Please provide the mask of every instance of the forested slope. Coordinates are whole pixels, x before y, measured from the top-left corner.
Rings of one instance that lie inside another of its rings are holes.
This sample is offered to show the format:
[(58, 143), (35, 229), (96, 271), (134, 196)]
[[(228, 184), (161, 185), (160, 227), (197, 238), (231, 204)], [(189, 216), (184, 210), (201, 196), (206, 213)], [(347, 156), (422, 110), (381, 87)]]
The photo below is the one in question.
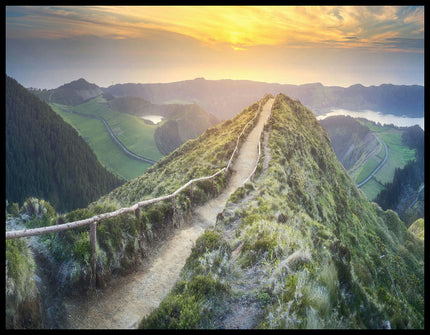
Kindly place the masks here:
[(42, 198), (50, 202), (57, 210), (62, 212), (85, 206), (116, 187), (122, 184), (120, 180), (102, 166), (88, 145), (71, 126), (66, 123), (45, 103), (29, 92), (12, 78), (6, 76), (6, 198), (10, 203), (18, 202), (21, 206), (27, 197), (35, 197)]

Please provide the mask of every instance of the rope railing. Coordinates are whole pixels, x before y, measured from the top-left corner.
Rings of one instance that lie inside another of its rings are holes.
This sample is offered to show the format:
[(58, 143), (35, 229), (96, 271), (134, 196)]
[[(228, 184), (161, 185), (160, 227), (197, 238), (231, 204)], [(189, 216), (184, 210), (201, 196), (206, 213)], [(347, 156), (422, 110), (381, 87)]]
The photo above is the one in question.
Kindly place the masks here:
[[(172, 193), (168, 195), (141, 201), (130, 207), (122, 208), (114, 211), (93, 216), (93, 217), (77, 221), (44, 227), (11, 231), (6, 231), (6, 240), (11, 239), (34, 236), (61, 231), (67, 230), (86, 225), (95, 224), (103, 220), (118, 216), (127, 213), (136, 213), (136, 211), (142, 207), (165, 200), (173, 198), (183, 190), (189, 186), (192, 187), (192, 183), (211, 179), (213, 184), (213, 178), (229, 169), (233, 159), (238, 150), (240, 139), (244, 133), (246, 128), (252, 123), (253, 123), (261, 111), (262, 106), (260, 101), (259, 106), (255, 115), (244, 127), (238, 137), (235, 148), (228, 162), (227, 166), (212, 174), (214, 175), (192, 179)], [(260, 139), (258, 147), (259, 151), (258, 158), (254, 170), (245, 182), (255, 173), (260, 155)], [(89, 235), (95, 235), (95, 230), (92, 225), (91, 234)], [(90, 236), (90, 239), (95, 239)]]

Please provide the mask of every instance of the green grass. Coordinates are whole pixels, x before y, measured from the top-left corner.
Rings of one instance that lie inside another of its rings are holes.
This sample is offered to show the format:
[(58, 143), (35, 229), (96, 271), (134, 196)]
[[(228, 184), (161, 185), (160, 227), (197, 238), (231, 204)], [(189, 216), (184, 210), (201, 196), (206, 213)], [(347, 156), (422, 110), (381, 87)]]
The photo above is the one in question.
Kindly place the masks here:
[[(87, 142), (90, 146), (103, 166), (105, 166), (108, 170), (125, 179), (130, 180), (142, 175), (147, 168), (151, 166), (151, 165), (131, 158), (121, 150), (117, 144), (113, 140), (108, 133), (104, 125), (100, 120), (88, 118), (83, 116), (62, 111), (62, 110), (51, 104), (52, 109), (56, 112), (67, 122), (72, 125)], [(63, 108), (67, 108), (67, 106), (58, 105)]]
[[(215, 227), (205, 232), (204, 237), (197, 241), (176, 285), (156, 310), (141, 322), (140, 328), (211, 328), (226, 327), (222, 320), (234, 314), (238, 296), (243, 309), (258, 301), (259, 310), (256, 328), (289, 328), (293, 329), (312, 328), (379, 328), (386, 319), (393, 328), (423, 328), (424, 321), (424, 244), (407, 231), (395, 212), (389, 210), (385, 212), (377, 205), (366, 200), (346, 175), (331, 148), (329, 139), (311, 112), (286, 96), (278, 95), (274, 103), (269, 123), (271, 131), (268, 143), (271, 155), (270, 165), (251, 182), (231, 196)], [(396, 284), (397, 296), (393, 288), (390, 275)], [(221, 289), (212, 290), (216, 284)]]
[(371, 201), (374, 200), (379, 193), (381, 191), (385, 188), (373, 178), (372, 178), (360, 188), (364, 193), (366, 195), (367, 199)]
[(154, 132), (157, 126), (148, 124), (138, 117), (133, 115), (118, 112), (110, 108), (103, 97), (100, 96), (73, 108), (76, 111), (80, 113), (102, 117), (109, 125), (116, 136), (128, 149), (134, 153), (156, 161), (164, 156), (159, 152), (154, 139)]
[[(373, 200), (376, 196), (383, 188), (381, 184), (392, 182), (396, 168), (403, 168), (409, 160), (415, 160), (415, 150), (410, 148), (402, 142), (402, 130), (393, 128), (388, 126), (379, 126), (371, 122), (359, 120), (364, 124), (373, 132), (377, 135), (386, 143), (388, 150), (388, 158), (385, 163), (374, 176), (380, 183), (373, 181), (373, 178), (364, 185), (361, 188), (369, 200)], [(365, 179), (373, 170), (377, 166), (376, 161), (382, 161), (386, 151), (382, 145), (381, 149), (377, 156), (371, 159), (363, 165), (360, 171), (355, 178), (355, 182), (358, 183)]]
[[(256, 102), (231, 119), (208, 129), (197, 138), (186, 142), (170, 154), (160, 160), (137, 179), (127, 183), (99, 199), (100, 202), (109, 201), (114, 201), (124, 206), (128, 206), (145, 199), (166, 195), (171, 193), (192, 179), (211, 175), (223, 168), (227, 165), (236, 145), (237, 139), (243, 128), (249, 121), (253, 120), (258, 107)], [(193, 198), (194, 204), (205, 202), (211, 186), (211, 181), (202, 181), (195, 185)], [(214, 184), (216, 193), (223, 189), (230, 174), (226, 173), (215, 177)], [(251, 131), (252, 127), (246, 127), (243, 139)]]
[(415, 159), (415, 150), (412, 150), (402, 143), (401, 136), (400, 132), (395, 133), (389, 132), (391, 133), (381, 134), (381, 137), (387, 145), (389, 150), (387, 162), (384, 165), (374, 176), (379, 180), (384, 183), (391, 182), (394, 176), (395, 168), (402, 168), (406, 165), (408, 161)]
[(360, 171), (357, 175), (355, 179), (355, 183), (359, 183), (366, 179), (375, 169), (381, 162), (382, 160), (377, 157), (371, 157), (366, 163), (361, 166)]

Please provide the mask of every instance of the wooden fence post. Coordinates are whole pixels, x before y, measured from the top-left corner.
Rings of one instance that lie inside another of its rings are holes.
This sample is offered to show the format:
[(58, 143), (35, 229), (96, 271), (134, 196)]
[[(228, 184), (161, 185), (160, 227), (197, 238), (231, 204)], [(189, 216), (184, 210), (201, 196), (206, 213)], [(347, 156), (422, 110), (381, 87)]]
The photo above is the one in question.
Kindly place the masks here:
[(190, 186), (190, 204), (192, 208), (193, 202), (193, 183), (191, 183)]
[(214, 177), (211, 178), (212, 184), (212, 196), (215, 197), (215, 193), (214, 182)]
[(140, 214), (140, 208), (137, 208), (135, 211), (135, 215), (137, 220), (139, 220), (141, 215)]
[(95, 289), (96, 283), (97, 273), (96, 269), (97, 263), (97, 240), (96, 236), (97, 228), (97, 221), (94, 221), (96, 222), (90, 224), (90, 242), (92, 249), (92, 272), (91, 287)]
[(138, 242), (140, 251), (142, 251), (142, 245), (143, 225), (140, 219), (141, 217), (141, 211), (139, 207), (135, 210), (135, 215), (138, 222), (139, 229)]
[(172, 222), (173, 226), (176, 226), (175, 220), (176, 220), (175, 214), (176, 212), (175, 195), (174, 197), (173, 195), (172, 200), (172, 207), (173, 211), (172, 216)]

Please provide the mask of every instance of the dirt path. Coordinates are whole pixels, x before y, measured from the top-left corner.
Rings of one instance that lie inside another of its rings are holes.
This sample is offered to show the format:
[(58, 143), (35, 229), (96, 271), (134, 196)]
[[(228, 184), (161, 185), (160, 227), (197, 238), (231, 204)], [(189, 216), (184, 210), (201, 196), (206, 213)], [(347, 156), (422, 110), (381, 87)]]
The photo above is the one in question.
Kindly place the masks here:
[(66, 315), (66, 323), (65, 328), (90, 328), (94, 329), (101, 328), (107, 329), (136, 328), (142, 317), (155, 309), (175, 284), (196, 239), (203, 233), (205, 229), (215, 224), (217, 214), (222, 211), (228, 198), (247, 178), (254, 168), (258, 154), (257, 147), (260, 134), (269, 116), (274, 99), (270, 99), (264, 107), (258, 122), (240, 149), (239, 154), (233, 166), (233, 172), (228, 186), (218, 197), (195, 209), (193, 213), (194, 225), (180, 228), (158, 251), (157, 255), (148, 267), (125, 277), (119, 278), (112, 287), (108, 287), (86, 301), (82, 299), (69, 299), (65, 301)]

